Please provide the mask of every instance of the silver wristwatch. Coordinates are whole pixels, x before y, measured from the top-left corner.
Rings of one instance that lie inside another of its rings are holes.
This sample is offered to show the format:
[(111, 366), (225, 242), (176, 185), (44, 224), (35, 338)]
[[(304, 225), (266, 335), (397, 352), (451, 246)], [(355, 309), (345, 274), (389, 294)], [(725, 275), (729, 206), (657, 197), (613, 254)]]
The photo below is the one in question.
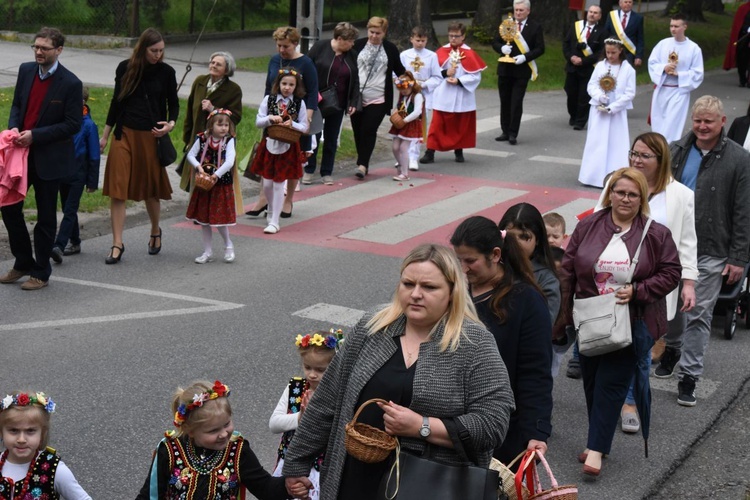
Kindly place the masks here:
[(426, 439), (430, 436), (431, 432), (429, 421), (429, 419), (427, 416), (423, 416), (423, 422), (421, 427), (419, 431), (421, 437), (425, 439)]

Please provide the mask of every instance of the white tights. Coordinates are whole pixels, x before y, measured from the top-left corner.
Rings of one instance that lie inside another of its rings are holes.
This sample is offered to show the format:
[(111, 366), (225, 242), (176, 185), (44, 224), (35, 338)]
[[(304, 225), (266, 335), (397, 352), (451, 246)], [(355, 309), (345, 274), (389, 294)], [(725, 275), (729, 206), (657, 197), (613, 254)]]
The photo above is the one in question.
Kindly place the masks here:
[(262, 183), (263, 191), (266, 197), (268, 204), (267, 212), (268, 212), (267, 220), (268, 224), (272, 224), (277, 228), (279, 228), (279, 221), (281, 212), (283, 208), (284, 194), (284, 182), (275, 182), (271, 179), (262, 178)]
[(404, 140), (398, 137), (394, 137), (393, 140), (392, 148), (394, 156), (399, 165), (399, 170), (401, 175), (408, 177), (409, 156), (409, 152), (412, 142), (413, 141)]
[[(204, 247), (204, 253), (207, 255), (212, 255), (212, 227), (209, 225), (202, 225), (202, 236)], [(225, 248), (233, 248), (233, 244), (229, 236), (228, 226), (216, 226), (217, 231), (221, 236), (224, 242)]]

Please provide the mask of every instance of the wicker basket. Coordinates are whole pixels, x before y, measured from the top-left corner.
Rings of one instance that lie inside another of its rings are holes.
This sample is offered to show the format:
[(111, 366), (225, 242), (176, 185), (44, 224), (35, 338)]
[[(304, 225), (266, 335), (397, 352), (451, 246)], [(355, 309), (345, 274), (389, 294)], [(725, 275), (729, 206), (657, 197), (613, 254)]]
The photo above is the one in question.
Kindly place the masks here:
[(269, 137), (278, 141), (291, 144), (297, 143), (302, 135), (302, 132), (290, 127), (284, 125), (274, 124), (266, 128)]
[(379, 402), (386, 403), (388, 402), (382, 399), (372, 399), (363, 403), (358, 409), (351, 422), (347, 423), (345, 427), (345, 448), (350, 455), (359, 460), (366, 463), (378, 463), (384, 461), (397, 446), (397, 439), (383, 431), (369, 425), (357, 422), (359, 415), (364, 408), (370, 404)]
[[(206, 191), (210, 191), (214, 186), (216, 182), (213, 178), (211, 174), (203, 172), (197, 172), (195, 176), (194, 181), (195, 187), (201, 190)], [(203, 167), (204, 171), (213, 173), (216, 170), (214, 165), (209, 164), (205, 164)]]
[(399, 130), (405, 127), (406, 123), (403, 116), (401, 111), (394, 111), (390, 116), (390, 120), (392, 124), (395, 128)]
[[(572, 484), (559, 486), (543, 454), (532, 451), (524, 457), (519, 468), (516, 478), (520, 475), (522, 480), (524, 472), (527, 468), (531, 468), (533, 479), (533, 484), (527, 479), (527, 485), (531, 494), (527, 500), (577, 500), (578, 496), (578, 491), (576, 486)], [(534, 461), (535, 457), (538, 457), (544, 468), (550, 480), (551, 488), (544, 490), (541, 485)]]
[(501, 463), (498, 459), (492, 458), (489, 468), (498, 471), (502, 484), (502, 489), (508, 497), (508, 500), (527, 500), (531, 495), (528, 489), (525, 485), (521, 484), (522, 492), (522, 497), (519, 498), (515, 486), (515, 473), (510, 469), (514, 464), (525, 455), (525, 449), (512, 461), (507, 466)]

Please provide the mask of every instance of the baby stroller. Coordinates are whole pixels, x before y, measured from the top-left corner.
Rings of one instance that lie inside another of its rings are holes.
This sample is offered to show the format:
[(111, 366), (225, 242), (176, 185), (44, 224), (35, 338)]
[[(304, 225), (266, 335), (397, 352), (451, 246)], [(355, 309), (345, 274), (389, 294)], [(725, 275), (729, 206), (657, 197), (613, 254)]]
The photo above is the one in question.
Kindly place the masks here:
[(734, 337), (739, 317), (744, 319), (744, 326), (746, 329), (750, 328), (750, 280), (748, 280), (748, 274), (750, 270), (750, 262), (744, 268), (742, 279), (731, 285), (726, 285), (726, 276), (719, 294), (718, 299), (714, 308), (714, 316), (725, 316), (724, 329), (724, 335), (725, 339), (730, 340)]

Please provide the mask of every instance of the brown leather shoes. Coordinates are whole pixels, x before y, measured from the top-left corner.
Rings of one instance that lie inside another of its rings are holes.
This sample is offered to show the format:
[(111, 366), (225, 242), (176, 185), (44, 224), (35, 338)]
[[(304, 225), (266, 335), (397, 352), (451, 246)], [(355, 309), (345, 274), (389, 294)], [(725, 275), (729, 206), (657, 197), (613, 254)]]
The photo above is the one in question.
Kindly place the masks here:
[(48, 286), (48, 281), (43, 281), (35, 277), (31, 277), (30, 279), (25, 282), (21, 285), (21, 289), (24, 290), (30, 291), (34, 290), (38, 290), (47, 286)]
[(29, 275), (29, 272), (20, 271), (14, 268), (13, 268), (0, 278), (0, 283), (5, 284), (9, 284), (17, 282), (18, 280), (27, 275)]

